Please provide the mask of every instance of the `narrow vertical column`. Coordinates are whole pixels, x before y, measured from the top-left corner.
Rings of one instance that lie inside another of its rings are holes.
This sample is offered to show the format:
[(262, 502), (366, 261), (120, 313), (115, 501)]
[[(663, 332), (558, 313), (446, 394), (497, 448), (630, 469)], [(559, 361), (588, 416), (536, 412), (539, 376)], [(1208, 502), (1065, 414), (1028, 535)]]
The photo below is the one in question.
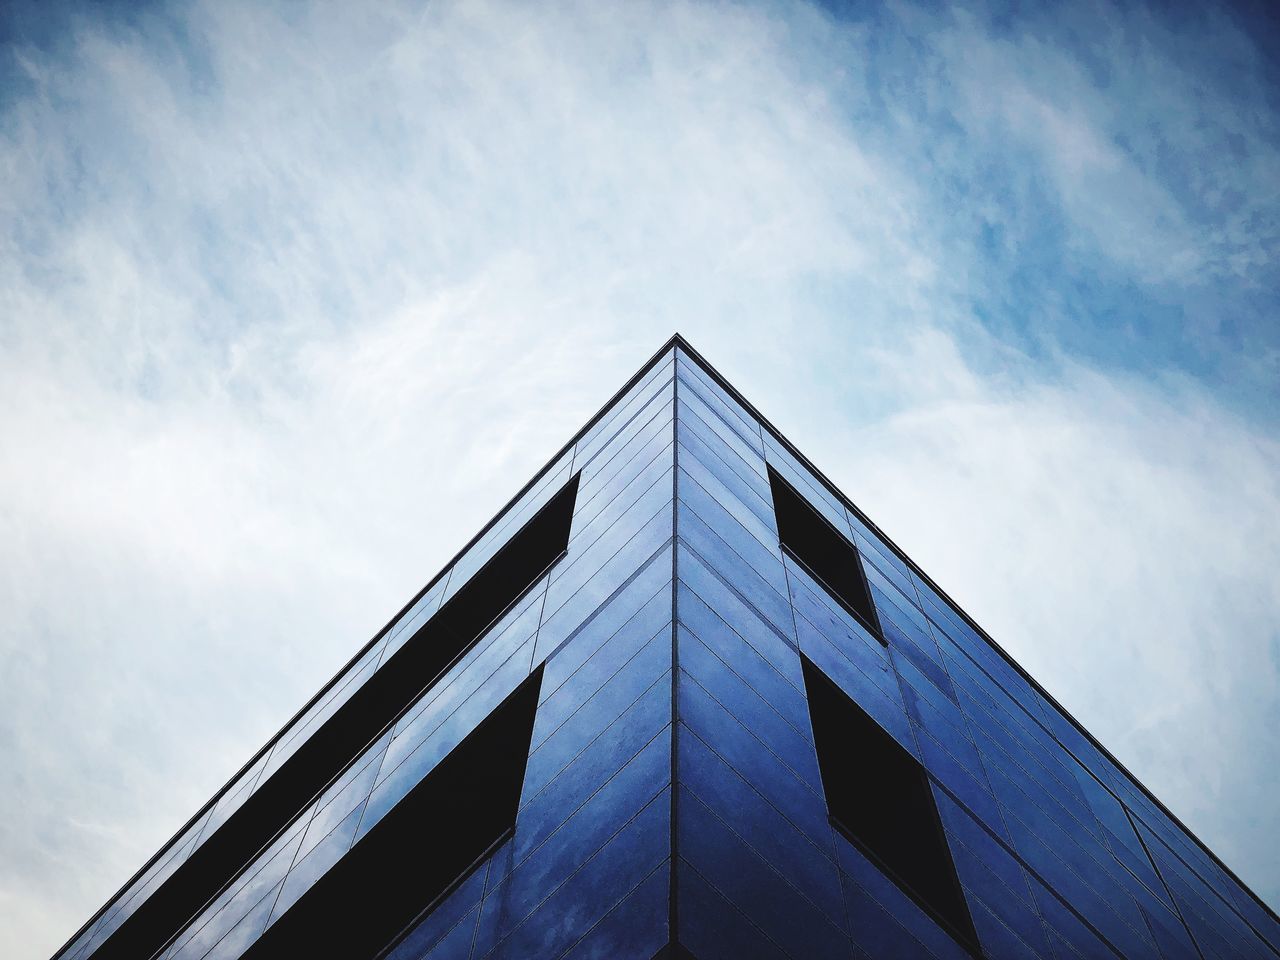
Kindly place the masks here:
[(848, 958), (850, 949), (837, 863), (810, 731), (795, 625), (769, 484), (765, 445), (758, 422), (681, 347), (676, 362), (676, 515), (673, 778), (675, 934), (685, 949), (700, 960), (734, 956)]
[(672, 421), (673, 457), (672, 489), (673, 497), (673, 536), (671, 593), (672, 609), (671, 638), (671, 706), (672, 712), (671, 735), (671, 797), (670, 830), (671, 858), (669, 909), (668, 922), (672, 944), (679, 944), (679, 910), (678, 809), (679, 719), (678, 710), (679, 658), (677, 586), (679, 582), (679, 487), (680, 463), (678, 437), (678, 427), (680, 415), (678, 366), (679, 348), (672, 348), (677, 361), (676, 374), (673, 380), (673, 417)]

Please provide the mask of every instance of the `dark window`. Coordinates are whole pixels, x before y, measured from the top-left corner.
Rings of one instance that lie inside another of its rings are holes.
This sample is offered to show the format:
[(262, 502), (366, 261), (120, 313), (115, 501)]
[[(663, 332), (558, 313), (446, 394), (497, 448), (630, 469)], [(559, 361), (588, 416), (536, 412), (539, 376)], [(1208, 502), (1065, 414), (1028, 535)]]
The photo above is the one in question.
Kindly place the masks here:
[(978, 952), (976, 935), (924, 768), (849, 697), (805, 657), (803, 669), (818, 760), (830, 816), (834, 825), (902, 888), (909, 896), (970, 951)]
[(538, 700), (542, 672), (540, 667), (366, 834), (244, 953), (243, 960), (297, 957), (339, 957), (345, 960), (370, 960), (429, 910), (509, 835), (515, 824)]
[(576, 474), (466, 583), (281, 765), (98, 949), (94, 960), (136, 960), (154, 955), (353, 760), (430, 687), (483, 635), (487, 628), (526, 593), (567, 550), (579, 479)]
[(883, 642), (874, 608), (856, 547), (816, 510), (784, 479), (770, 466), (768, 472), (781, 544), (784, 550), (838, 601)]
[(536, 582), (567, 550), (579, 479), (577, 474), (475, 574), (470, 578), (418, 632), (406, 647), (427, 645), (433, 652), (423, 653), (428, 669), (444, 670)]

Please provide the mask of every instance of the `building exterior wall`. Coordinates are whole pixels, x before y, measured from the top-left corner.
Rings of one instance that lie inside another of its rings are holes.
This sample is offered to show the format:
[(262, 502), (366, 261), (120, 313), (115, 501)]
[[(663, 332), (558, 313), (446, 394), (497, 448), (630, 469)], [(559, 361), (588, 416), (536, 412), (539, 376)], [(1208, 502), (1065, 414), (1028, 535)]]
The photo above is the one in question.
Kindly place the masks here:
[[(193, 917), (178, 916), (159, 956), (184, 960), (245, 957), (267, 929), (331, 870), (505, 698), (540, 670), (538, 702), (514, 828), (389, 949), (396, 960), (427, 958), (653, 957), (670, 949), (705, 960), (750, 957), (1122, 957), (1211, 958), (1280, 956), (1280, 923), (699, 357), (678, 338), (661, 351), (524, 492), (57, 955), (68, 960), (111, 956), (113, 937), (253, 793), (428, 621), (576, 474), (578, 484), (567, 550), (395, 723), (365, 748)], [(807, 657), (924, 768), (978, 942), (969, 948), (954, 939), (830, 819), (801, 666)], [(870, 630), (780, 547), (768, 470), (777, 472), (857, 548), (879, 622)], [(413, 884), (412, 861), (381, 882)]]

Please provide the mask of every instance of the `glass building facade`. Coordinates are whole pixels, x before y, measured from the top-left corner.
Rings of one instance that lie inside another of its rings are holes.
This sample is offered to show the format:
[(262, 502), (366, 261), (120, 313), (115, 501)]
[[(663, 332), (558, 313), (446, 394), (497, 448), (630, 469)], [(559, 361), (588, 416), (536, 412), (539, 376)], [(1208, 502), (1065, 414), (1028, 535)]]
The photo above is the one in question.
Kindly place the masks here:
[(472, 542), (56, 955), (61, 960), (229, 960), (270, 957), (419, 958), (939, 958), (1280, 958), (1280, 921), (680, 337), (669, 342)]

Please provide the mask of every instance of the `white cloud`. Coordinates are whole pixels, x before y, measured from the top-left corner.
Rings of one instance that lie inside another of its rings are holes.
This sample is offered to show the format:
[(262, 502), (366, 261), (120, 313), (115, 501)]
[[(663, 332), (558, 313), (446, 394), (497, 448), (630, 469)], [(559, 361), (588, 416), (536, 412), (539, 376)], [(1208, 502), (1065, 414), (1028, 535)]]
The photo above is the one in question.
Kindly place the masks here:
[[(0, 928), (23, 956), (49, 954), (551, 454), (673, 328), (683, 331), (846, 488), (1154, 787), (1262, 886), (1277, 880), (1255, 856), (1275, 823), (1247, 824), (1203, 800), (1252, 786), (1250, 816), (1269, 760), (1252, 730), (1275, 673), (1222, 655), (1224, 644), (1262, 658), (1280, 602), (1254, 571), (1275, 567), (1275, 443), (1188, 387), (1162, 389), (1072, 366), (1051, 376), (977, 334), (967, 305), (1003, 296), (948, 230), (954, 209), (937, 205), (921, 129), (886, 129), (867, 105), (869, 36), (808, 9), (646, 3), (614, 8), (483, 3), (425, 6), (203, 4), (126, 29), (80, 18), (68, 56), (23, 52), (30, 88), (6, 105), (0, 148), (0, 492), (0, 678), (0, 750), (14, 776), (0, 784)], [(1062, 120), (1058, 136), (1081, 142), (1072, 171), (1121, 162), (1087, 115), (1030, 92), (1025, 109)], [(1143, 673), (1124, 704), (1091, 691), (1106, 663)], [(1234, 698), (1230, 716), (1209, 717), (1219, 691)], [(1205, 729), (1234, 747), (1204, 757)]]
[[(1241, 26), (1224, 11), (1205, 6), (1178, 25), (1139, 7), (1122, 11), (1107, 3), (1078, 5), (1057, 24), (1001, 35), (989, 31), (976, 17), (962, 14), (936, 40), (949, 79), (957, 83), (959, 120), (986, 146), (997, 144), (1010, 153), (1030, 152), (1037, 162), (1024, 167), (1027, 178), (1046, 178), (1079, 246), (1125, 268), (1141, 284), (1185, 289), (1223, 278), (1254, 284), (1268, 274), (1280, 233), (1272, 215), (1277, 199), (1277, 122), (1267, 105), (1264, 59)], [(1062, 32), (1051, 27), (1074, 27), (1082, 43), (1064, 45)]]
[(1054, 378), (1016, 376), (1002, 385), (974, 375), (945, 336), (914, 337), (908, 351), (881, 359), (909, 388), (922, 369), (942, 372), (944, 386), (876, 426), (841, 436), (850, 454), (835, 459), (847, 491), (1024, 666), (1249, 882), (1268, 892), (1280, 845), (1275, 833), (1241, 830), (1243, 811), (1265, 809), (1279, 785), (1280, 747), (1263, 733), (1280, 722), (1280, 588), (1273, 574), (1280, 556), (1280, 443), (1231, 414), (1188, 382), (1156, 387), (1070, 365)]

